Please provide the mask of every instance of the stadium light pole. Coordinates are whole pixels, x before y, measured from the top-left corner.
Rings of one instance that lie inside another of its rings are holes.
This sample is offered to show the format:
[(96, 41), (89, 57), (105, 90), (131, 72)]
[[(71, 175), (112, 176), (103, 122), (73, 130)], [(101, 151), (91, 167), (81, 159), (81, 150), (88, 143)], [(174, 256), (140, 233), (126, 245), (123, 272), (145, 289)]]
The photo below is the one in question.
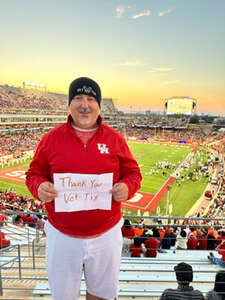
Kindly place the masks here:
[(169, 202), (170, 198), (169, 200), (170, 192), (170, 191), (172, 187), (171, 185), (167, 185), (167, 193), (166, 208), (166, 216), (168, 216), (169, 210)]

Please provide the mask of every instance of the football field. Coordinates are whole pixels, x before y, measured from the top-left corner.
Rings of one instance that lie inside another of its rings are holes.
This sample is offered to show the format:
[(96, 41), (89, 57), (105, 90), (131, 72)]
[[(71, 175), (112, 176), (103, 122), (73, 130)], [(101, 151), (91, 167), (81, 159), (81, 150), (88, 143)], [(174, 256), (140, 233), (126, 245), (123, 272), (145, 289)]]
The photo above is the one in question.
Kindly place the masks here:
[[(141, 190), (151, 193), (156, 193), (159, 189), (164, 183), (167, 177), (168, 178), (176, 169), (167, 169), (167, 174), (163, 176), (163, 170), (158, 168), (157, 168), (156, 164), (160, 161), (167, 161), (176, 165), (176, 167), (185, 159), (188, 154), (192, 149), (188, 147), (183, 147), (163, 145), (153, 144), (129, 143), (129, 146), (133, 154), (139, 165), (143, 177)], [(150, 172), (152, 168), (152, 173)]]
[[(129, 143), (130, 148), (140, 167), (143, 178), (140, 191), (147, 192), (156, 195), (169, 178), (175, 176), (179, 165), (185, 161), (190, 153), (192, 152), (193, 148), (185, 145), (168, 145), (137, 143)], [(174, 181), (171, 186), (171, 190), (169, 194), (170, 215), (175, 216), (185, 216), (185, 215), (200, 197), (204, 191), (208, 181), (206, 177), (201, 177), (197, 180), (183, 180), (182, 182)], [(199, 161), (203, 163), (207, 160), (205, 150), (200, 148), (192, 154), (195, 159), (197, 161), (179, 175), (186, 175), (199, 165)], [(158, 210), (154, 208), (152, 215), (156, 215), (160, 212), (160, 215), (166, 215), (166, 210), (167, 194), (164, 194), (158, 205)], [(164, 162), (169, 164), (169, 168), (159, 168), (160, 162)], [(129, 212), (127, 208), (124, 212), (125, 213)]]
[[(190, 153), (192, 152), (193, 148), (183, 145), (167, 145), (140, 143), (130, 142), (129, 146), (140, 167), (143, 178), (140, 190), (132, 200), (123, 203), (123, 214), (137, 214), (137, 209), (141, 214), (147, 211), (152, 215), (166, 215), (166, 202), (168, 199), (166, 184), (170, 184), (172, 188), (169, 194), (170, 215), (175, 216), (184, 216), (199, 198), (202, 194), (207, 184), (207, 178), (201, 177), (198, 181), (188, 180), (184, 181), (181, 183), (175, 180), (175, 175), (181, 163), (185, 161)], [(32, 198), (30, 193), (24, 183), (25, 176), (24, 174), (30, 163), (24, 165), (20, 165), (0, 171), (0, 184), (2, 191), (11, 188), (19, 194), (27, 195)], [(191, 166), (190, 169), (183, 171), (187, 173), (197, 166), (199, 160), (203, 162), (206, 158), (205, 152), (200, 149), (193, 154), (197, 156), (196, 164)], [(162, 192), (164, 188), (164, 194)]]

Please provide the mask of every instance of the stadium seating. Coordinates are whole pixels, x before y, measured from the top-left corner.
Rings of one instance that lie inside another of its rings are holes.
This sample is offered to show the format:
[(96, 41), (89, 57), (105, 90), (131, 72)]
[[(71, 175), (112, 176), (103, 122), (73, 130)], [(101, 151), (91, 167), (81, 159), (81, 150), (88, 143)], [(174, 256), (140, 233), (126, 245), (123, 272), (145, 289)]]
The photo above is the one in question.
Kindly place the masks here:
[(11, 245), (28, 245), (28, 243), (32, 243), (35, 238), (37, 238), (37, 230), (34, 228), (29, 227), (27, 226), (23, 227), (19, 227), (15, 225), (14, 225), (9, 222), (7, 226), (6, 227), (5, 225), (3, 230), (7, 239), (11, 241)]
[[(212, 288), (216, 272), (221, 268), (216, 265), (211, 265), (207, 259), (208, 251), (195, 251), (193, 256), (193, 251), (185, 250), (174, 253), (174, 250), (170, 250), (166, 253), (158, 253), (157, 258), (149, 258), (141, 257), (143, 258), (122, 257), (119, 278), (119, 283), (120, 281), (118, 296), (147, 296), (156, 297), (160, 296), (164, 289), (169, 288), (176, 288), (177, 284), (174, 271), (173, 269), (176, 264), (183, 261), (193, 265), (194, 277), (192, 285), (203, 292), (204, 294)], [(37, 283), (33, 292), (36, 295), (47, 295), (51, 294), (48, 282), (44, 283)], [(86, 291), (85, 283), (82, 281), (81, 290), (81, 295), (84, 295)], [(82, 279), (84, 280), (84, 275)]]

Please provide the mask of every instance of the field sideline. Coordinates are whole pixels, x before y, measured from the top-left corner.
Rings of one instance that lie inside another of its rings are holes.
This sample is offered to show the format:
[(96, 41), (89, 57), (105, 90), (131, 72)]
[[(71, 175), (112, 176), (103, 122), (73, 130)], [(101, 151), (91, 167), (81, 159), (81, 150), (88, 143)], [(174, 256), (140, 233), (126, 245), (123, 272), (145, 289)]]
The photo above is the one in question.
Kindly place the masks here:
[[(169, 179), (176, 169), (185, 159), (192, 150), (192, 148), (185, 146), (167, 145), (163, 145), (129, 142), (129, 146), (140, 167), (143, 178), (142, 185), (140, 192), (137, 193), (136, 198), (138, 202), (135, 203), (133, 198), (133, 210), (132, 207), (132, 201), (126, 203), (130, 203), (130, 208), (123, 208), (123, 214), (137, 214), (137, 203), (145, 207), (163, 186), (165, 182)], [(187, 181), (178, 186), (176, 181), (172, 184), (172, 188), (170, 192), (170, 205), (172, 208), (171, 215), (176, 216), (184, 216), (199, 198), (202, 194), (207, 184), (207, 178), (200, 178), (199, 182)], [(19, 194), (23, 194), (32, 197), (24, 183), (25, 176), (24, 174), (29, 164), (24, 165), (19, 165), (15, 168), (8, 169), (0, 171), (0, 183), (3, 190), (12, 187)], [(157, 212), (153, 211), (153, 215), (161, 214), (159, 215), (166, 215), (166, 194), (159, 204), (160, 210), (158, 207)], [(173, 169), (166, 169), (166, 174), (163, 174), (163, 169), (157, 168), (157, 162), (164, 161), (174, 165)], [(7, 174), (8, 178), (1, 175), (1, 174)], [(140, 213), (143, 211), (140, 208)]]

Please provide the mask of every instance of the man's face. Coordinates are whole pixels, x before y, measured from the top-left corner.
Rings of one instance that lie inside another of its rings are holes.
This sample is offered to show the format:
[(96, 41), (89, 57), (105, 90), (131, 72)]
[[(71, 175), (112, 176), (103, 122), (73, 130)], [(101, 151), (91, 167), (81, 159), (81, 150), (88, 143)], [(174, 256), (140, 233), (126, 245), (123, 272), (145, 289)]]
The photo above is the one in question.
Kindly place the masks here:
[(100, 108), (96, 99), (92, 96), (81, 94), (79, 95), (75, 96), (71, 102), (69, 107), (72, 118), (76, 126), (82, 129), (90, 129), (96, 127), (96, 122), (98, 117), (100, 113)]

